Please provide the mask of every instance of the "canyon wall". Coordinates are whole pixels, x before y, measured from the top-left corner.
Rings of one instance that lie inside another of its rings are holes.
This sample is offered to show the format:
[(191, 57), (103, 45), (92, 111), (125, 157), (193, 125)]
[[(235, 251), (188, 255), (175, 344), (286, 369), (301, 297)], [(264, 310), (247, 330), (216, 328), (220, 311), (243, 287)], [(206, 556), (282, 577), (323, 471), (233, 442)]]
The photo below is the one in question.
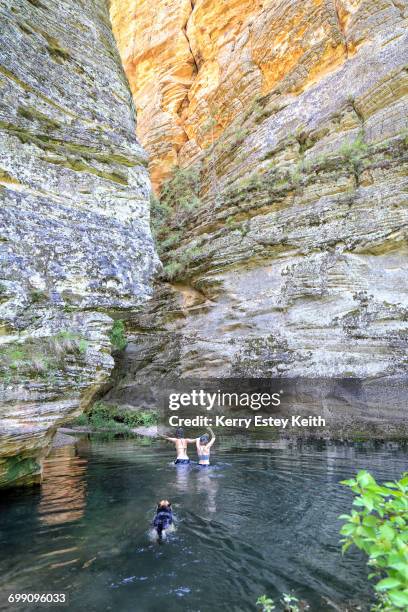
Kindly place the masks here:
[(107, 379), (113, 367), (112, 350), (122, 331), (121, 324), (114, 325), (114, 320), (139, 307), (150, 297), (151, 277), (158, 263), (149, 227), (149, 183), (146, 155), (136, 140), (134, 107), (113, 37), (105, 0), (64, 1), (36, 0), (12, 0), (0, 6), (0, 199), (0, 376), (0, 486), (35, 482), (41, 478), (41, 463), (58, 425), (87, 406), (96, 392)]
[(128, 387), (163, 376), (315, 376), (386, 377), (406, 375), (408, 359), (407, 180), (407, 3), (402, 0), (225, 0), (159, 0), (153, 4), (141, 0), (112, 0), (110, 17), (139, 116), (138, 135), (151, 156), (150, 169), (158, 198), (152, 201), (154, 229), (165, 272), (146, 311), (132, 318), (132, 339), (126, 353), (114, 398), (125, 398)]

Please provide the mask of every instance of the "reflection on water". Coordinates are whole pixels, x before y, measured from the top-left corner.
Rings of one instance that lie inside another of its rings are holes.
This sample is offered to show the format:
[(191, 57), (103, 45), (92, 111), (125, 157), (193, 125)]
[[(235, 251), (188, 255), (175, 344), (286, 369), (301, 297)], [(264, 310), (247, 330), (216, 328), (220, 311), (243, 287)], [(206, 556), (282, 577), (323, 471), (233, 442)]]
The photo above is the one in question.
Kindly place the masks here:
[(209, 513), (214, 513), (217, 511), (216, 498), (219, 483), (214, 474), (215, 466), (208, 466), (210, 467), (198, 468), (199, 473), (197, 475), (196, 483), (197, 493), (203, 493), (207, 498), (205, 505)]
[(52, 454), (44, 463), (44, 475), (38, 512), (40, 522), (44, 525), (56, 525), (79, 519), (83, 516), (85, 507), (86, 489), (86, 482), (84, 478), (86, 470), (87, 460), (78, 457), (75, 446), (69, 445), (54, 450)]
[(174, 466), (176, 478), (175, 479), (177, 492), (182, 493), (195, 494), (199, 495), (203, 494), (206, 500), (203, 506), (208, 512), (213, 513), (217, 511), (216, 500), (216, 494), (219, 486), (217, 478), (218, 471), (222, 466), (211, 465), (203, 467), (194, 462), (192, 465), (180, 465)]
[[(137, 440), (83, 441), (77, 451), (70, 447), (56, 450), (46, 463), (43, 488), (5, 494), (0, 501), (0, 591), (69, 592), (70, 610), (94, 612), (103, 610), (153, 612), (165, 608), (170, 612), (208, 612), (225, 607), (242, 612), (254, 610), (257, 597), (264, 593), (276, 598), (283, 592), (293, 592), (308, 602), (312, 612), (351, 609), (351, 601), (368, 610), (371, 595), (364, 558), (357, 550), (342, 558), (338, 543), (339, 515), (350, 508), (351, 494), (338, 483), (360, 468), (369, 468), (381, 481), (397, 478), (406, 467), (406, 448), (394, 443), (368, 443), (350, 444), (297, 441), (255, 441), (235, 436), (216, 442), (212, 467), (173, 466), (173, 449), (161, 441), (144, 448)], [(171, 499), (178, 528), (165, 545), (152, 544), (148, 536), (157, 501), (162, 498)]]

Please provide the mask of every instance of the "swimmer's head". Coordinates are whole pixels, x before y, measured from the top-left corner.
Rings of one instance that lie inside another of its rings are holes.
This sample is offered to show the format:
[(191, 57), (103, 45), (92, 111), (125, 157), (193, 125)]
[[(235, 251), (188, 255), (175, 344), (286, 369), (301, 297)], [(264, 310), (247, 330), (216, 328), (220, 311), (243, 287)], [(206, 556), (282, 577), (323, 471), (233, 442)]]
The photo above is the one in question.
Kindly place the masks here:
[(179, 438), (184, 438), (184, 431), (182, 427), (178, 427), (176, 430), (176, 437)]
[(200, 443), (204, 445), (208, 443), (209, 441), (209, 435), (207, 434), (205, 434), (200, 437)]

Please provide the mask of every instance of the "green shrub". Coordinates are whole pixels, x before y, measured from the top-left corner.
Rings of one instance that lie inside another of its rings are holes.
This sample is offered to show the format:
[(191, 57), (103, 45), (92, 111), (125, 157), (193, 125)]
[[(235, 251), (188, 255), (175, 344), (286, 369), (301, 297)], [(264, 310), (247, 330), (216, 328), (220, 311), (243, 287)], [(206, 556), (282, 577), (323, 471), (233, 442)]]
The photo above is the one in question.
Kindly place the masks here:
[(369, 578), (377, 581), (375, 587), (378, 603), (373, 609), (379, 611), (389, 612), (408, 609), (408, 472), (400, 480), (379, 485), (367, 471), (360, 471), (355, 478), (341, 482), (355, 493), (351, 515), (340, 515), (345, 522), (340, 532), (344, 536), (342, 540), (344, 552), (353, 544), (366, 553), (371, 571)]
[(194, 260), (200, 258), (203, 254), (202, 250), (197, 247), (190, 247), (178, 252), (179, 260), (175, 261), (174, 259), (165, 265), (163, 270), (165, 278), (170, 281), (175, 280), (181, 280), (187, 276), (190, 265)]
[[(159, 247), (167, 234), (179, 231), (174, 229), (186, 221), (187, 217), (186, 213), (190, 212), (199, 206), (202, 203), (199, 197), (200, 187), (200, 172), (197, 167), (187, 168), (182, 168), (174, 167), (169, 178), (164, 181), (161, 190), (160, 199), (152, 194), (150, 202), (151, 222), (153, 234)], [(177, 238), (172, 238), (176, 242)]]
[(69, 354), (81, 354), (86, 350), (87, 344), (86, 340), (81, 340), (79, 335), (68, 331), (62, 331), (52, 336), (41, 338), (27, 338), (25, 342), (15, 343), (4, 347), (0, 355), (0, 377), (6, 381), (41, 378), (51, 381), (59, 371), (65, 371), (69, 362)]
[(54, 355), (54, 364), (56, 368), (65, 369), (66, 365), (66, 357), (71, 354), (75, 354), (79, 357), (85, 355), (89, 345), (89, 342), (79, 334), (70, 330), (61, 330), (56, 335), (52, 336), (48, 339), (48, 350), (49, 354)]
[(272, 612), (276, 608), (274, 604), (274, 600), (273, 600), (265, 595), (261, 595), (263, 596), (258, 597), (256, 604), (256, 605), (261, 607), (262, 612)]
[(68, 330), (60, 330), (54, 337), (58, 340), (77, 340), (78, 336), (78, 334), (72, 331)]
[(89, 419), (87, 414), (83, 413), (76, 418), (75, 419), (71, 424), (75, 426), (88, 426), (89, 424)]
[(44, 291), (35, 289), (31, 291), (30, 296), (33, 303), (37, 303), (40, 302), (45, 301), (48, 299), (48, 295), (46, 291)]
[[(283, 592), (280, 602), (282, 604), (284, 612), (300, 612), (299, 601), (296, 597), (290, 594), (284, 593)], [(256, 605), (260, 607), (263, 612), (271, 612), (276, 609), (275, 601), (266, 595), (262, 595), (257, 599)]]
[(195, 207), (200, 203), (199, 197), (200, 183), (200, 174), (197, 168), (179, 168), (177, 167), (173, 169), (171, 176), (162, 185), (160, 201), (160, 206), (167, 210), (176, 211), (181, 209), (190, 210)]
[(89, 345), (89, 343), (84, 339), (80, 339), (77, 344), (79, 352), (83, 355), (84, 354), (85, 354)]
[(161, 241), (158, 245), (160, 252), (162, 252), (166, 251), (175, 245), (179, 243), (181, 236), (181, 232), (179, 231), (173, 231), (165, 240)]
[(129, 431), (129, 429), (141, 426), (150, 426), (158, 423), (158, 414), (154, 411), (142, 411), (124, 410), (113, 404), (108, 404), (101, 401), (94, 403), (89, 413), (80, 415), (72, 424), (78, 426), (89, 426), (95, 429), (100, 430), (111, 431), (115, 433), (124, 433)]
[(96, 429), (100, 429), (112, 431), (118, 433), (126, 432), (128, 427), (124, 424), (115, 420), (117, 412), (116, 406), (102, 403), (103, 402), (96, 402), (93, 406), (89, 414), (89, 422), (90, 426)]
[(128, 427), (133, 428), (141, 426), (151, 426), (157, 424), (158, 420), (158, 414), (154, 411), (128, 411), (123, 414), (123, 421)]
[(368, 148), (367, 144), (363, 140), (363, 136), (360, 132), (355, 140), (351, 142), (342, 145), (339, 150), (340, 154), (347, 158), (351, 160), (358, 159), (366, 152)]
[(124, 324), (122, 320), (116, 320), (113, 324), (109, 336), (114, 351), (120, 351), (124, 349), (127, 344), (127, 340), (125, 334), (125, 328)]
[(89, 421), (90, 424), (93, 428), (98, 429), (113, 431), (117, 433), (123, 433), (128, 431), (128, 427), (124, 424), (116, 421), (113, 419), (106, 419), (106, 420), (96, 413), (97, 414), (91, 414)]
[(299, 600), (294, 595), (283, 593), (281, 601), (284, 606), (284, 608), (285, 612), (299, 612), (299, 604), (298, 606)]
[(340, 147), (339, 152), (351, 165), (354, 173), (357, 178), (362, 168), (362, 159), (366, 154), (368, 150), (368, 146), (363, 140), (363, 134), (360, 132), (357, 137), (353, 142), (344, 144)]
[(171, 281), (176, 279), (182, 276), (182, 274), (181, 274), (184, 269), (182, 264), (178, 262), (170, 262), (164, 266), (163, 271), (166, 278)]
[(89, 413), (89, 417), (90, 419), (94, 418), (101, 421), (108, 421), (113, 420), (116, 415), (117, 411), (117, 406), (110, 404), (106, 404), (102, 402), (95, 402), (92, 407)]
[(158, 234), (161, 232), (168, 222), (171, 216), (172, 212), (172, 208), (168, 205), (158, 199), (153, 193), (150, 198), (150, 210), (151, 222), (153, 233), (156, 239)]
[(225, 221), (225, 227), (232, 228), (237, 224), (235, 219), (234, 216), (229, 216)]

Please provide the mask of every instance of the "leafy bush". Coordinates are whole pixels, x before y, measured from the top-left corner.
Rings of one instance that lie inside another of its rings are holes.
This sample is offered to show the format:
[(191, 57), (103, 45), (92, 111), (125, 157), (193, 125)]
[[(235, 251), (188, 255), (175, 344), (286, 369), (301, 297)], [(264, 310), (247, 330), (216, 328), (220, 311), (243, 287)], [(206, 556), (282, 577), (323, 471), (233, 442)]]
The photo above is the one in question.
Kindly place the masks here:
[(0, 354), (0, 379), (4, 379), (7, 383), (13, 381), (40, 378), (51, 381), (60, 371), (66, 371), (70, 363), (70, 355), (74, 355), (78, 358), (82, 358), (88, 347), (88, 342), (77, 333), (67, 330), (61, 330), (56, 335), (40, 338), (26, 338), (24, 342), (12, 343), (4, 347)]
[(86, 415), (88, 419), (88, 425), (95, 429), (112, 431), (118, 433), (127, 431), (127, 427), (122, 423), (118, 423), (115, 418), (116, 407), (100, 402), (96, 402), (92, 407), (90, 413)]
[[(298, 604), (299, 602), (298, 598), (290, 594), (284, 593), (283, 592), (280, 602), (283, 606), (284, 612), (301, 612)], [(266, 595), (262, 595), (257, 600), (256, 604), (261, 607), (262, 612), (271, 612), (276, 609), (274, 600), (270, 598)]]
[(171, 281), (185, 277), (192, 259), (196, 258), (199, 253), (198, 248), (177, 249), (183, 237), (183, 229), (189, 218), (189, 213), (201, 205), (199, 194), (201, 185), (200, 172), (199, 166), (187, 168), (174, 168), (170, 176), (162, 185), (160, 200), (155, 196), (151, 196), (151, 224), (158, 251), (163, 260), (164, 266), (164, 278)]
[(109, 337), (112, 344), (113, 350), (119, 351), (124, 349), (127, 344), (127, 340), (125, 334), (125, 328), (124, 324), (122, 320), (116, 320), (113, 325), (109, 334)]
[(89, 422), (92, 427), (96, 429), (103, 429), (113, 431), (117, 433), (123, 433), (128, 431), (128, 427), (123, 423), (121, 423), (113, 419), (105, 419), (97, 412), (90, 414)]
[(298, 607), (299, 600), (295, 596), (290, 594), (284, 593), (281, 600), (282, 603), (286, 612), (299, 612), (299, 605)]
[[(163, 184), (161, 190), (160, 199), (152, 194), (150, 204), (152, 228), (156, 241), (160, 244), (168, 234), (179, 233), (177, 229), (187, 218), (186, 214), (199, 206), (201, 202), (199, 197), (200, 185), (200, 172), (197, 167), (185, 168), (174, 167), (170, 176)], [(172, 243), (176, 242), (179, 238), (174, 238)]]
[(107, 421), (114, 420), (115, 415), (116, 417), (117, 408), (115, 405), (107, 404), (100, 402), (95, 402), (92, 407), (89, 413), (89, 420), (95, 419), (101, 421)]
[(258, 597), (256, 604), (256, 605), (261, 607), (262, 611), (263, 612), (272, 612), (275, 608), (274, 601), (270, 598), (265, 595), (261, 595), (263, 596)]
[(181, 276), (182, 276), (181, 272), (185, 269), (184, 268), (182, 264), (178, 262), (169, 262), (171, 263), (165, 265), (163, 269), (164, 274), (167, 279), (170, 280), (174, 280)]
[(354, 141), (347, 143), (343, 144), (340, 148), (339, 152), (345, 157), (350, 160), (359, 159), (366, 152), (368, 148), (367, 144), (363, 140), (363, 134), (359, 133), (357, 137)]
[(80, 339), (78, 343), (78, 349), (81, 354), (85, 354), (87, 350), (88, 346), (88, 344), (87, 340), (83, 339)]
[(343, 548), (343, 553), (353, 544), (368, 555), (368, 564), (372, 571), (368, 577), (377, 580), (375, 587), (378, 603), (373, 609), (379, 611), (390, 612), (401, 609), (408, 610), (408, 472), (400, 480), (379, 485), (368, 471), (360, 471), (355, 478), (341, 482), (355, 493), (351, 515), (340, 515), (345, 522), (341, 529)]
[(46, 301), (48, 297), (48, 295), (46, 291), (39, 290), (33, 289), (30, 294), (31, 299), (33, 303), (37, 303), (42, 301)]
[(179, 259), (178, 261), (171, 261), (165, 265), (163, 270), (166, 280), (181, 280), (188, 276), (188, 271), (192, 262), (203, 255), (203, 251), (197, 247), (189, 247), (182, 250), (178, 251)]
[(84, 413), (75, 418), (75, 419), (72, 423), (72, 425), (77, 426), (85, 426), (89, 425), (89, 419), (87, 414)]
[(167, 238), (160, 242), (157, 246), (159, 253), (165, 252), (166, 251), (177, 244), (178, 244), (181, 238), (181, 232), (179, 231), (175, 231), (171, 233), (170, 233)]
[(164, 203), (154, 195), (152, 193), (150, 200), (150, 210), (151, 222), (153, 233), (157, 240), (157, 236), (167, 224), (170, 218), (172, 213), (172, 209), (169, 205)]
[(166, 209), (173, 211), (179, 209), (190, 210), (199, 204), (200, 174), (196, 168), (177, 168), (173, 169), (171, 176), (164, 182), (161, 190), (160, 205)]
[(89, 426), (95, 429), (102, 430), (108, 430), (117, 433), (122, 433), (127, 432), (132, 428), (140, 426), (148, 426), (156, 424), (158, 419), (158, 414), (154, 411), (141, 411), (125, 410), (120, 407), (113, 404), (108, 404), (100, 401), (94, 403), (89, 413), (80, 415), (72, 424), (76, 426)]
[(154, 411), (128, 411), (123, 414), (123, 421), (128, 427), (132, 428), (140, 426), (149, 426), (157, 424), (157, 413)]

